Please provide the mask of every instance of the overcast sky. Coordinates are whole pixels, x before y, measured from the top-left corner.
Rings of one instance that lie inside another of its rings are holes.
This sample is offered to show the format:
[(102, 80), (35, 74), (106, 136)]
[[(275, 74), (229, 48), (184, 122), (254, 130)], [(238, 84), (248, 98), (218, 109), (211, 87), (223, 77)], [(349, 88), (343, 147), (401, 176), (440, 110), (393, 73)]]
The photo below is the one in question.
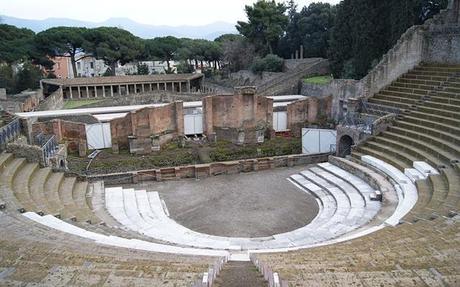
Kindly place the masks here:
[[(112, 17), (126, 17), (141, 23), (157, 25), (201, 25), (219, 21), (234, 23), (238, 20), (245, 20), (244, 5), (255, 3), (257, 0), (122, 0), (79, 0), (73, 1), (51, 0), (0, 0), (0, 15), (4, 15), (21, 18), (32, 19), (43, 19), (51, 17), (56, 18), (67, 18), (97, 22), (100, 22)], [(297, 0), (299, 8), (314, 2), (326, 2), (336, 4), (341, 0), (320, 0), (316, 1), (306, 0)]]

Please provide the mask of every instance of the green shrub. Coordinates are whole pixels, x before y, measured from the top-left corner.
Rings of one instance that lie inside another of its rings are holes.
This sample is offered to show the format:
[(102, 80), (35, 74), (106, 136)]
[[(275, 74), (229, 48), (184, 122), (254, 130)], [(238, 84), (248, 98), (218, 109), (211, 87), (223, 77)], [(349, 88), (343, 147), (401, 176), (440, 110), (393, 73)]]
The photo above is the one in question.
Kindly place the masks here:
[(251, 71), (255, 73), (270, 72), (281, 72), (283, 67), (283, 62), (284, 60), (276, 55), (270, 54), (262, 58), (256, 57), (253, 62), (251, 66)]

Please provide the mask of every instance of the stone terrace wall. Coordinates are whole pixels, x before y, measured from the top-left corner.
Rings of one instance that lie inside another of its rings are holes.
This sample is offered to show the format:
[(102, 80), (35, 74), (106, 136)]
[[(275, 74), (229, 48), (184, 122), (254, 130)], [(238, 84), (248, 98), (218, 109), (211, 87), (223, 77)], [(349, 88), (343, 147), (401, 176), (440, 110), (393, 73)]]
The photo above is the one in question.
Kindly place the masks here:
[(41, 148), (37, 146), (30, 145), (18, 143), (11, 143), (7, 145), (7, 149), (6, 149), (8, 153), (12, 153), (15, 157), (21, 158), (25, 158), (29, 163), (39, 163), (42, 167), (45, 166), (45, 161), (43, 152)]
[(305, 59), (305, 63), (285, 73), (281, 76), (263, 85), (258, 87), (257, 94), (265, 96), (269, 96), (287, 94), (298, 94), (300, 89), (300, 80), (307, 76), (316, 75), (323, 75), (329, 73), (329, 64), (328, 60), (319, 58), (311, 58), (309, 59)]
[(424, 57), (424, 61), (428, 63), (441, 63), (453, 65), (460, 65), (460, 25), (456, 25), (436, 26), (431, 26), (429, 30), (429, 35), (427, 36), (427, 40), (429, 44)]
[[(182, 101), (186, 102), (193, 101), (201, 101), (205, 96), (209, 96), (209, 94), (197, 93), (192, 93), (188, 94), (184, 93), (180, 94), (161, 91), (163, 92), (158, 92), (135, 94), (131, 94), (128, 96), (122, 96), (103, 98), (96, 98), (101, 101), (99, 102), (91, 104), (85, 107), (97, 107), (114, 106), (137, 105), (147, 104), (164, 103), (171, 103), (177, 101)], [(78, 98), (73, 100), (78, 101)], [(86, 98), (81, 100), (87, 100)]]
[(329, 154), (318, 154), (316, 155), (292, 155), (264, 158), (243, 160), (237, 161), (219, 162), (207, 164), (183, 166), (177, 167), (137, 171), (99, 175), (94, 175), (86, 176), (86, 180), (93, 181), (103, 180), (107, 185), (126, 184), (134, 184), (145, 181), (155, 181), (176, 180), (188, 178), (203, 178), (225, 174), (234, 174), (264, 170), (282, 167), (289, 167), (303, 165), (313, 164), (327, 161)]
[[(175, 136), (183, 135), (184, 131), (183, 108), (183, 102), (175, 102), (162, 107), (151, 107), (132, 112), (126, 115), (125, 117), (111, 120), (112, 148), (114, 152), (118, 152), (122, 148), (129, 148), (129, 137), (140, 142), (151, 143), (151, 136), (167, 134), (171, 134)], [(150, 151), (146, 150), (144, 151), (147, 153)], [(144, 148), (149, 149), (149, 147)]]
[(29, 112), (34, 110), (38, 107), (42, 97), (42, 94), (40, 90), (36, 91), (23, 91), (20, 95), (10, 96), (4, 99), (0, 99), (0, 106), (5, 110), (12, 113), (21, 112)]
[(57, 119), (46, 122), (37, 122), (32, 124), (32, 136), (42, 133), (50, 135), (55, 135), (58, 142), (66, 142), (70, 152), (78, 152), (80, 156), (85, 156), (87, 152), (87, 147), (86, 128), (84, 123), (79, 123), (67, 121)]
[[(64, 106), (64, 98), (61, 89), (58, 89), (43, 100), (40, 104), (38, 110), (44, 111), (49, 110), (58, 110), (63, 108)], [(43, 93), (42, 90), (41, 93)]]
[(439, 14), (422, 25), (411, 27), (403, 34), (394, 47), (385, 54), (379, 64), (370, 71), (367, 76), (360, 80), (352, 80), (344, 79), (334, 80), (328, 85), (321, 87), (315, 86), (313, 90), (311, 86), (303, 85), (302, 94), (307, 96), (316, 95), (324, 96), (329, 95), (333, 95), (333, 101), (332, 114), (334, 119), (340, 120), (343, 115), (343, 108), (342, 103), (345, 104), (349, 98), (369, 98), (390, 84), (401, 76), (422, 63), (460, 64), (460, 26), (456, 23), (449, 23), (451, 10), (444, 10)]

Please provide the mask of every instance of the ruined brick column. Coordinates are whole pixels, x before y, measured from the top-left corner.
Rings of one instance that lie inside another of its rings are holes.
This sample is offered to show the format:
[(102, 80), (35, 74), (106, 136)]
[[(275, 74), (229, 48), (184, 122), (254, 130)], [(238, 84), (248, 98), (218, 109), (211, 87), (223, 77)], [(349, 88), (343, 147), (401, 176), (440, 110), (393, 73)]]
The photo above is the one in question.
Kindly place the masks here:
[(203, 130), (206, 136), (210, 136), (214, 133), (213, 126), (213, 109), (212, 102), (213, 98), (210, 96), (202, 98), (203, 114)]
[(183, 102), (181, 101), (177, 101), (175, 102), (176, 128), (177, 129), (176, 131), (178, 136), (184, 136), (184, 119)]

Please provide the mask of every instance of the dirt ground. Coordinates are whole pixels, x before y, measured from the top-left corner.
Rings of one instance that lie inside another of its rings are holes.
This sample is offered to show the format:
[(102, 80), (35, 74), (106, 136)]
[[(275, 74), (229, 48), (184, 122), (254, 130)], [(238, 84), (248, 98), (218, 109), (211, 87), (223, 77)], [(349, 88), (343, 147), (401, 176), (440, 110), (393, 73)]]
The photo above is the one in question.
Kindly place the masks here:
[(234, 175), (224, 175), (197, 180), (193, 179), (167, 182), (149, 182), (131, 186), (137, 189), (146, 189), (150, 191), (158, 191), (161, 198), (165, 201), (171, 217), (179, 223), (193, 230), (211, 235), (238, 237), (262, 237), (290, 231), (308, 224), (318, 213), (318, 206), (313, 196), (304, 193), (286, 179), (291, 175), (307, 169), (307, 165), (302, 167), (285, 168)]

